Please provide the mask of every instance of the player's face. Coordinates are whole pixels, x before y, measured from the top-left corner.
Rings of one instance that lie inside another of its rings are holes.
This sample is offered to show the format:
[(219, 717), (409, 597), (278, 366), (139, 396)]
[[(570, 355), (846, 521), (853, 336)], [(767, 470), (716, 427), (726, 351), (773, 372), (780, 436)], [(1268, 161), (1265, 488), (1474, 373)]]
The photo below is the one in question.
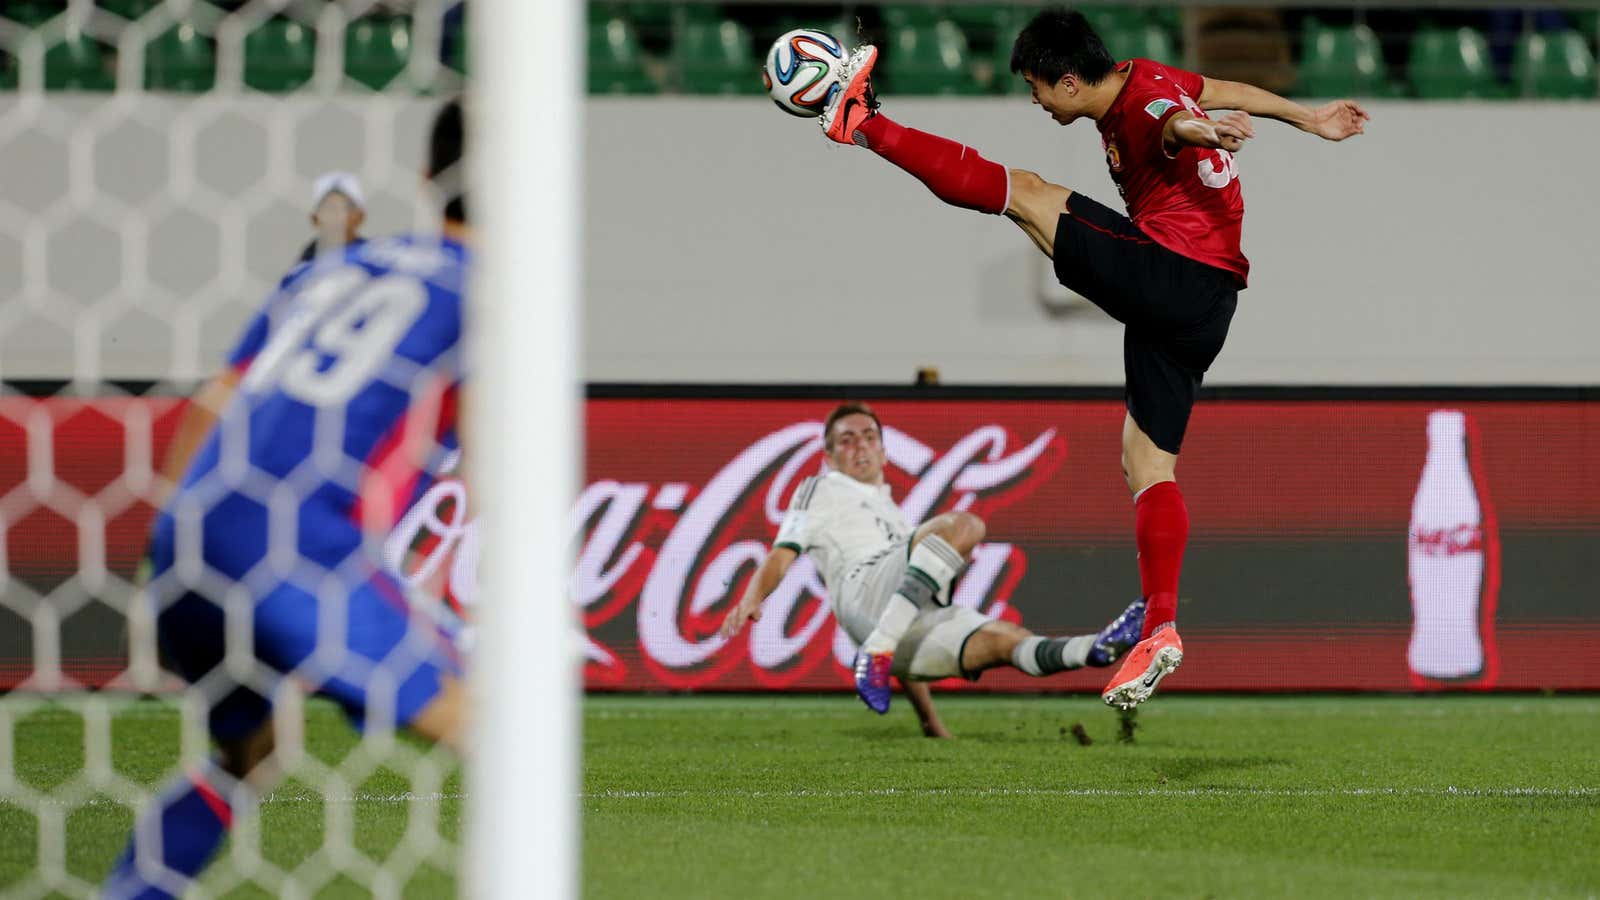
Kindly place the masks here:
[(1078, 103), (1079, 90), (1075, 79), (1070, 75), (1064, 76), (1054, 83), (1025, 73), (1024, 77), (1031, 89), (1033, 103), (1041, 106), (1058, 124), (1065, 125), (1070, 124), (1084, 113)]
[(354, 239), (364, 219), (364, 211), (341, 193), (335, 191), (329, 193), (318, 205), (312, 216), (312, 221), (318, 232), (320, 238), (331, 243), (347, 243)]
[(865, 483), (874, 484), (881, 482), (886, 458), (879, 429), (872, 417), (858, 413), (842, 417), (832, 425), (832, 445), (828, 453), (829, 463), (833, 469)]

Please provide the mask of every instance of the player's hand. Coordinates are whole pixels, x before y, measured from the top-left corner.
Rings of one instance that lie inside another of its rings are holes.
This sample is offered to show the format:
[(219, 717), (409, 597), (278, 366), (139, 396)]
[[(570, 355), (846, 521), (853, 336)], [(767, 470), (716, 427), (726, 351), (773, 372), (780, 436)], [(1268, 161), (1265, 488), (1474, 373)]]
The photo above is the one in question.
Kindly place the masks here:
[(726, 616), (719, 629), (719, 635), (725, 639), (735, 636), (743, 628), (747, 621), (758, 621), (760, 614), (760, 602), (741, 601)]
[(1253, 137), (1254, 133), (1247, 114), (1240, 112), (1234, 112), (1226, 115), (1215, 122), (1214, 129), (1218, 147), (1229, 152), (1237, 152), (1242, 148), (1245, 141)]
[(1349, 100), (1335, 100), (1312, 111), (1312, 116), (1307, 125), (1306, 130), (1329, 141), (1341, 141), (1352, 136), (1364, 133), (1364, 125), (1371, 117), (1359, 104)]
[(1248, 113), (1243, 111), (1230, 111), (1214, 120), (1220, 125), (1225, 125), (1229, 126), (1240, 134), (1246, 139), (1254, 138), (1253, 121)]

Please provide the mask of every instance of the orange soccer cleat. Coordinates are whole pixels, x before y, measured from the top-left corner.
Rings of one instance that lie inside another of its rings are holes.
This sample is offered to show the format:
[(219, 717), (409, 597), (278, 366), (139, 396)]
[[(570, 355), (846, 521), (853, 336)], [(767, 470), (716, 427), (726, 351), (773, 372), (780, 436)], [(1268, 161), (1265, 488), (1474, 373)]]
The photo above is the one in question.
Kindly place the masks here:
[(855, 132), (862, 122), (873, 115), (878, 105), (872, 90), (870, 78), (877, 56), (876, 46), (866, 44), (857, 49), (847, 61), (839, 90), (834, 93), (820, 117), (820, 124), (828, 138), (842, 144), (856, 143)]
[(1131, 650), (1117, 673), (1108, 685), (1102, 696), (1105, 704), (1126, 710), (1135, 707), (1149, 698), (1163, 679), (1178, 668), (1183, 658), (1182, 641), (1173, 625), (1167, 624), (1160, 627), (1148, 638), (1140, 642)]

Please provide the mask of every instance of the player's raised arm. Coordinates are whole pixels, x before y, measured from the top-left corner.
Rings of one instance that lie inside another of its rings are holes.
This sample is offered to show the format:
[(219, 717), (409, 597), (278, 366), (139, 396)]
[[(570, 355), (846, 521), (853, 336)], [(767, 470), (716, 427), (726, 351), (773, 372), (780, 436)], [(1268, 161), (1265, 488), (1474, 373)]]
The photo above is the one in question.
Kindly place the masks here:
[[(1250, 84), (1216, 79), (1207, 77), (1198, 103), (1204, 110), (1225, 109), (1281, 121), (1331, 141), (1339, 141), (1364, 132), (1365, 122), (1371, 117), (1360, 105), (1350, 100), (1335, 100), (1313, 109)], [(1228, 121), (1232, 116), (1223, 116), (1218, 122)]]
[(161, 474), (164, 480), (163, 491), (171, 491), (181, 481), (193, 457), (205, 441), (221, 412), (238, 388), (241, 377), (238, 369), (231, 367), (222, 370), (205, 384), (190, 400), (180, 419), (162, 465)]
[(740, 601), (726, 616), (719, 630), (721, 637), (729, 638), (737, 634), (748, 621), (758, 620), (762, 603), (775, 590), (799, 555), (790, 546), (775, 546), (768, 554), (748, 583)]

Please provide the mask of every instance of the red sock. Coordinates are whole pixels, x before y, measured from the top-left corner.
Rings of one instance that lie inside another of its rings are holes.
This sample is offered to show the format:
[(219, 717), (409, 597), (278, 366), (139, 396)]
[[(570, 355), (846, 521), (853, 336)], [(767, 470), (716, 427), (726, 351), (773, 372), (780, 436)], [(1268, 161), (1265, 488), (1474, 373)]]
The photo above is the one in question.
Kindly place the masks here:
[(1183, 554), (1189, 531), (1189, 518), (1181, 491), (1175, 482), (1160, 482), (1145, 489), (1136, 500), (1136, 537), (1141, 585), (1146, 601), (1146, 611), (1141, 639), (1148, 638), (1157, 627), (1175, 621), (1179, 578)]
[(1009, 172), (1003, 165), (985, 159), (974, 150), (954, 141), (900, 125), (880, 113), (865, 120), (856, 130), (858, 144), (864, 138), (869, 149), (922, 181), (938, 197), (948, 204), (992, 214), (1004, 213), (1007, 205), (1009, 190)]

